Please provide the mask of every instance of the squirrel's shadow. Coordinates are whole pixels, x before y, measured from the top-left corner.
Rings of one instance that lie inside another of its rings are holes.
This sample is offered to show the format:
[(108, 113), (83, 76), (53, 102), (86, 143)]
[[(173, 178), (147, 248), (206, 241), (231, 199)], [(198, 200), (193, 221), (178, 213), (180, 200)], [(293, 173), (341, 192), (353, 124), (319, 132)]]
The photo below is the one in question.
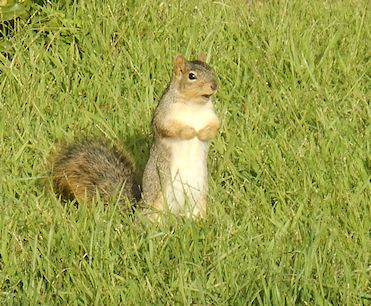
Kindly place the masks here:
[(152, 135), (145, 135), (141, 133), (135, 133), (124, 138), (124, 145), (127, 150), (132, 156), (134, 160), (136, 165), (137, 171), (141, 180), (144, 170), (145, 166), (149, 158), (150, 149), (152, 141)]

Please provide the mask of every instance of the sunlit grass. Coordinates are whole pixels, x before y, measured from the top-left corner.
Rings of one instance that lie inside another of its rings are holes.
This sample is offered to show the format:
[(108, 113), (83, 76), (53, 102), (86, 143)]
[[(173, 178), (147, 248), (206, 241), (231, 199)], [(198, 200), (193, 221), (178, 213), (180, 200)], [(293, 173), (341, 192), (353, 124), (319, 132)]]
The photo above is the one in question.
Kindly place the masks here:
[[(369, 19), (366, 1), (232, 1), (210, 2), (114, 1), (48, 2), (32, 13), (30, 22), (17, 24), (15, 30), (0, 38), (0, 258), (0, 301), (4, 304), (21, 304), (174, 305), (178, 304), (223, 305), (259, 304), (263, 305), (306, 304), (362, 305), (370, 302), (370, 175), (371, 169), (369, 88)], [(206, 52), (219, 77), (219, 90), (214, 102), (222, 121), (221, 132), (211, 146), (209, 158), (210, 180), (209, 218), (202, 222), (185, 221), (181, 225), (170, 219), (168, 225), (156, 226), (139, 217), (130, 217), (113, 204), (105, 207), (99, 203), (93, 207), (62, 205), (51, 192), (48, 169), (48, 157), (58, 143), (85, 135), (109, 138), (124, 145), (132, 152), (141, 170), (149, 155), (151, 114), (169, 80), (174, 56), (181, 52), (192, 59), (201, 51)]]

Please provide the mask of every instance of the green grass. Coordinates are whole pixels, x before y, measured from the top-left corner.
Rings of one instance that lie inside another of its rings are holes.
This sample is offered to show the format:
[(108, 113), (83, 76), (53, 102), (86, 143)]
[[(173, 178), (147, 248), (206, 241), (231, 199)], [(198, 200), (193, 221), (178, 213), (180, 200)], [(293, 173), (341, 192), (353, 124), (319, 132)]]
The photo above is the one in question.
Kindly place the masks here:
[[(368, 1), (266, 1), (171, 1), (92, 1), (56, 1), (37, 7), (29, 23), (15, 22), (15, 29), (0, 38), (0, 304), (137, 305), (331, 305), (361, 305), (370, 303), (371, 198), (370, 181), (371, 170), (370, 85), (370, 39)], [(128, 146), (142, 171), (148, 157), (151, 138), (150, 122), (152, 113), (170, 77), (173, 59), (179, 51), (192, 59), (201, 51), (206, 52), (219, 77), (220, 88), (214, 101), (222, 122), (221, 132), (212, 144), (209, 157), (210, 183), (209, 217), (206, 221), (177, 223), (173, 220), (159, 226), (125, 215), (124, 211), (113, 204), (105, 207), (100, 203), (92, 207), (61, 205), (50, 189), (48, 157), (58, 143), (83, 135), (109, 138)]]

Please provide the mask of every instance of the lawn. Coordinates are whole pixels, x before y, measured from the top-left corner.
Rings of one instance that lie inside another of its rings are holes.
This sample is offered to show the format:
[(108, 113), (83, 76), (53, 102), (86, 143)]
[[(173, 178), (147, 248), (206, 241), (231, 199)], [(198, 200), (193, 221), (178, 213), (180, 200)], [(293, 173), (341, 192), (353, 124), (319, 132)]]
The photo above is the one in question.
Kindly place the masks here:
[[(250, 305), (363, 305), (371, 303), (371, 213), (370, 40), (369, 1), (295, 1), (149, 1), (90, 0), (86, 1), (52, 1), (34, 6), (29, 21), (16, 21), (12, 28), (3, 28), (0, 37), (0, 305)], [(50, 181), (50, 157), (59, 145), (76, 138), (93, 137), (109, 139), (124, 146), (132, 153), (140, 171), (145, 167), (152, 138), (150, 124), (152, 114), (171, 76), (173, 60), (178, 52), (194, 59), (202, 50), (219, 77), (219, 89), (214, 100), (222, 125), (220, 133), (211, 144), (209, 156), (209, 217), (205, 220), (179, 222), (169, 216), (169, 223), (153, 224), (140, 215), (130, 216), (116, 203), (87, 205), (62, 204), (52, 192)]]

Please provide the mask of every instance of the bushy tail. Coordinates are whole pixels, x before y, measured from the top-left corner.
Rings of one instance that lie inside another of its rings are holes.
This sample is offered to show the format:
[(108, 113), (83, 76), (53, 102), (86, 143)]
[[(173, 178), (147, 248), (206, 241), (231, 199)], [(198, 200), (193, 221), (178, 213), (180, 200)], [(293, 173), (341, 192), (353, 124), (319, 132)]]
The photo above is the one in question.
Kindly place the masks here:
[(110, 144), (104, 141), (92, 140), (81, 140), (63, 147), (57, 153), (53, 159), (52, 172), (53, 187), (57, 195), (66, 200), (75, 199), (79, 202), (83, 202), (90, 201), (98, 196), (103, 202), (117, 201), (124, 202), (127, 198), (138, 201), (140, 197), (140, 190), (137, 176), (133, 160), (127, 152), (115, 145)]

